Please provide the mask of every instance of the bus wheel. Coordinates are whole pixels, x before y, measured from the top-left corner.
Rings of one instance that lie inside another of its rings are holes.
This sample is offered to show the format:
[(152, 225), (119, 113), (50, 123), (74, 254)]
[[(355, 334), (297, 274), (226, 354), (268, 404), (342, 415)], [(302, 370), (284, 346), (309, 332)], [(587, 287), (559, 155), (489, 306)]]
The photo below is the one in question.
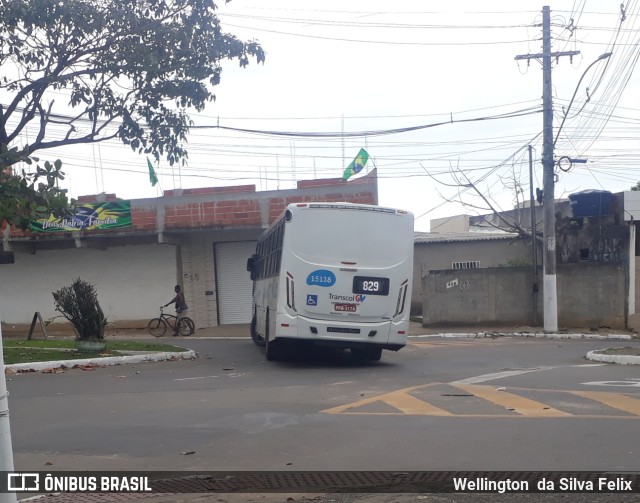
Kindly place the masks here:
[(279, 355), (277, 353), (278, 345), (274, 340), (270, 340), (269, 333), (269, 313), (268, 310), (266, 314), (265, 325), (265, 335), (263, 339), (265, 343), (265, 354), (267, 361), (275, 361)]
[(372, 348), (367, 350), (367, 360), (372, 361), (378, 361), (381, 359), (382, 353), (382, 349), (380, 348)]
[(382, 348), (364, 348), (353, 348), (350, 350), (352, 358), (357, 361), (380, 361), (382, 353)]
[(264, 347), (265, 345), (265, 340), (262, 336), (257, 333), (256, 329), (257, 321), (256, 315), (254, 312), (254, 314), (251, 321), (250, 329), (251, 337), (253, 341), (257, 346)]
[(276, 361), (279, 357), (279, 346), (277, 342), (273, 341), (266, 340), (265, 351), (265, 356), (268, 361)]

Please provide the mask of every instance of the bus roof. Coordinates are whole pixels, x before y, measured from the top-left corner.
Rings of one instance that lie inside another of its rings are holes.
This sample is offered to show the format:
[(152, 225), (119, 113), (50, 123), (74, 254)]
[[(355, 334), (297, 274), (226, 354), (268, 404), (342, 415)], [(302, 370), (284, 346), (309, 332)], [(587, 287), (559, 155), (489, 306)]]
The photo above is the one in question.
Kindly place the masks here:
[(409, 211), (381, 206), (346, 202), (299, 202), (288, 204), (285, 208), (263, 233), (260, 240), (267, 234), (269, 230), (277, 225), (285, 216), (287, 211), (296, 212), (308, 209), (326, 209), (349, 210), (357, 210), (371, 212), (377, 212), (385, 214), (396, 214), (406, 216), (412, 218), (413, 214)]
[(289, 204), (285, 210), (293, 210), (295, 211), (307, 208), (310, 209), (338, 209), (353, 210), (370, 211), (384, 213), (397, 213), (410, 215), (411, 213), (407, 211), (398, 209), (373, 205), (355, 203), (345, 202), (302, 202)]

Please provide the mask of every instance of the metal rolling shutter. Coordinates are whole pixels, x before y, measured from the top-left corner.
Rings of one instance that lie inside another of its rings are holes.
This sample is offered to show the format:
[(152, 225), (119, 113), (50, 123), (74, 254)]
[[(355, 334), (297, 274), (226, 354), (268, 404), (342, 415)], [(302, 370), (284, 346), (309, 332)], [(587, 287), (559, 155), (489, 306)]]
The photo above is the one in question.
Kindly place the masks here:
[(219, 243), (215, 244), (216, 264), (217, 292), (218, 306), (221, 325), (232, 324), (250, 323), (251, 319), (252, 299), (252, 282), (246, 269), (247, 259), (255, 252), (256, 241), (249, 242), (239, 242)]

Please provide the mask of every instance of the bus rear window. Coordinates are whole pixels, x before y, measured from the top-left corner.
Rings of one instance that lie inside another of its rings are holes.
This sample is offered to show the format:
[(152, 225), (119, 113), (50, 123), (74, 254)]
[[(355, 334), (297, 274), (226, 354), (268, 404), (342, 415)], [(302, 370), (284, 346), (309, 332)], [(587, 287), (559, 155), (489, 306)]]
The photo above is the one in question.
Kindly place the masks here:
[(374, 267), (376, 262), (389, 266), (389, 261), (397, 258), (402, 247), (413, 246), (413, 223), (411, 219), (393, 214), (384, 214), (371, 212), (350, 210), (326, 212), (327, 211), (310, 209), (300, 213), (287, 225), (296, 226), (295, 232), (291, 232), (292, 246), (293, 252), (308, 261), (328, 261), (339, 263), (345, 260), (354, 260), (360, 265), (365, 262)]

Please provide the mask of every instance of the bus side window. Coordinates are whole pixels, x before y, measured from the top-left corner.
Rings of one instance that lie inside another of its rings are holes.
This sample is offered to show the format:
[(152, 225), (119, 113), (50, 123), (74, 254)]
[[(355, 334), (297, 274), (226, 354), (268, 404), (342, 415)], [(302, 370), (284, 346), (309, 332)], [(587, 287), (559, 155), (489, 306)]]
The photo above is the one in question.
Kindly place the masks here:
[(264, 277), (263, 266), (263, 243), (259, 243), (257, 249), (256, 267), (256, 271), (257, 279), (260, 279)]
[(278, 226), (276, 237), (276, 244), (275, 263), (276, 261), (275, 267), (276, 271), (275, 272), (277, 276), (280, 272), (280, 268), (282, 252), (283, 241), (284, 233), (284, 222), (280, 222), (282, 223)]
[(272, 250), (273, 234), (270, 232), (267, 237), (266, 242), (265, 258), (266, 262), (266, 270), (265, 277), (272, 277)]

